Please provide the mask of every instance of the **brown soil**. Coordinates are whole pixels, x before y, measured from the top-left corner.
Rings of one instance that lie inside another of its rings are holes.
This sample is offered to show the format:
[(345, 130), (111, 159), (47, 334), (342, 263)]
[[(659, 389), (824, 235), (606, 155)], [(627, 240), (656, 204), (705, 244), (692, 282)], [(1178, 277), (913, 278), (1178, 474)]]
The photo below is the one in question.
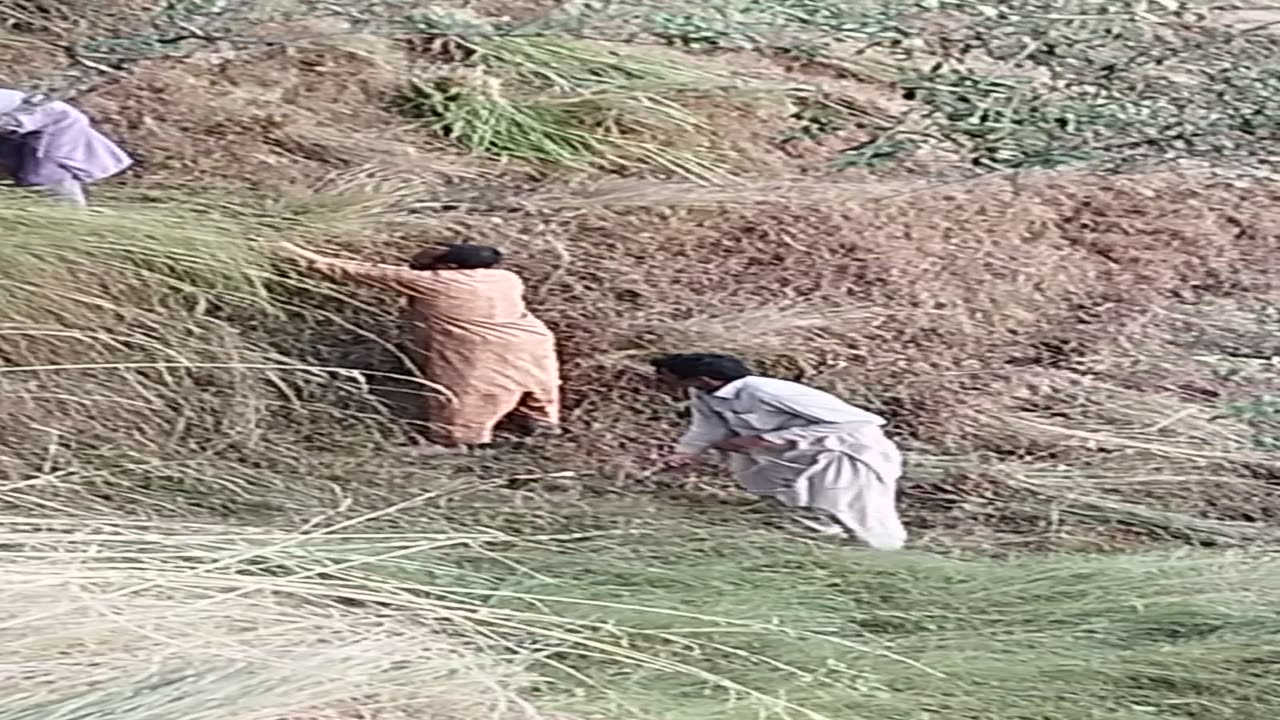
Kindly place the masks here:
[[(1211, 411), (1265, 386), (1217, 376), (1190, 356), (1217, 351), (1206, 344), (1216, 307), (1239, 311), (1270, 300), (1280, 290), (1273, 264), (1280, 255), (1280, 189), (1199, 169), (1129, 176), (1040, 172), (943, 182), (926, 177), (855, 174), (822, 178), (821, 192), (807, 190), (798, 177), (822, 175), (821, 156), (766, 147), (754, 161), (757, 184), (712, 192), (655, 183), (638, 207), (620, 203), (616, 181), (537, 174), (458, 154), (388, 109), (409, 60), (393, 42), (355, 37), (303, 47), (245, 50), (142, 63), (82, 102), (143, 161), (125, 184), (140, 188), (181, 186), (279, 194), (324, 187), (334, 173), (359, 171), (419, 183), (436, 208), (429, 220), (407, 214), (367, 219), (341, 247), (382, 259), (455, 233), (503, 246), (529, 280), (536, 310), (553, 325), (562, 342), (573, 432), (548, 450), (549, 462), (590, 467), (625, 488), (711, 502), (737, 498), (720, 479), (655, 488), (642, 468), (679, 427), (674, 409), (658, 402), (638, 361), (652, 351), (716, 350), (746, 353), (764, 369), (840, 390), (852, 400), (885, 411), (918, 451), (971, 459), (981, 472), (918, 473), (905, 502), (913, 525), (957, 531), (986, 524), (1015, 535), (1044, 535), (1046, 517), (1016, 510), (1028, 492), (1011, 483), (1022, 463), (1067, 464), (1098, 476), (1108, 468), (1162, 465), (1164, 474), (1189, 479), (1179, 488), (1127, 487), (1108, 494), (1219, 520), (1258, 520), (1280, 513), (1274, 469), (1264, 461), (1235, 463), (1168, 458), (1161, 451), (1190, 447), (1184, 420), (1173, 419), (1156, 450), (1070, 442), (1058, 431), (1030, 431), (1008, 418), (1045, 417), (1070, 429), (1091, 422), (1101, 437), (1126, 439), (1138, 432), (1107, 413), (1118, 404), (1155, 393)], [(769, 146), (786, 117), (751, 118), (725, 108), (723, 122), (752, 124), (746, 144)], [(1217, 347), (1260, 334), (1246, 323), (1217, 329)], [(344, 355), (340, 340), (317, 340), (316, 356)], [(1248, 488), (1225, 495), (1223, 482), (1244, 478)], [(1152, 427), (1170, 418), (1143, 408)]]

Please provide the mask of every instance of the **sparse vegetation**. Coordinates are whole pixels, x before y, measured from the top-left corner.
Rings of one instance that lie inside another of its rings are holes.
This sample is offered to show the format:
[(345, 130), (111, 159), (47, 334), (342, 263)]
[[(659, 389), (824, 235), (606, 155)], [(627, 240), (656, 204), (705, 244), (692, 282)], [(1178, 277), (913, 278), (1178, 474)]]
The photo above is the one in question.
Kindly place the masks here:
[[(422, 718), (946, 718), (1262, 720), (1280, 711), (1280, 687), (1266, 670), (1278, 651), (1277, 588), (1276, 317), (1280, 193), (1259, 179), (1273, 161), (1275, 35), (1190, 3), (1039, 2), (791, 2), (496, 4), (415, 2), (118, 2), (107, 14), (64, 0), (0, 8), (0, 85), (82, 89), (77, 100), (143, 157), (145, 172), (96, 190), (94, 211), (77, 213), (10, 189), (1, 198), (0, 455), (6, 647), (12, 647), (0, 717)], [(716, 472), (655, 473), (650, 460), (680, 428), (679, 410), (650, 392), (639, 359), (651, 352), (696, 349), (743, 353), (768, 372), (830, 388), (889, 417), (910, 458), (903, 502), (915, 549), (889, 556), (788, 536)], [(390, 262), (426, 242), (461, 238), (503, 246), (561, 340), (572, 432), (547, 444), (482, 456), (425, 459), (401, 454), (427, 392), (398, 350), (394, 299), (309, 282), (272, 258), (277, 239)]]

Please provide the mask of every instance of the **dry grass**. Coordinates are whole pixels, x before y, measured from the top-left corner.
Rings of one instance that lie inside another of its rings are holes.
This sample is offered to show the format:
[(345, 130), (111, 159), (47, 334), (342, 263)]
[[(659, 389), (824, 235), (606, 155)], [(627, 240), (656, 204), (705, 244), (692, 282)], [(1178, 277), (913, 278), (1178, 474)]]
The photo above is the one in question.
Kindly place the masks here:
[[(263, 238), (306, 229), (286, 218), (254, 216), (254, 209), (192, 199), (178, 215), (152, 203), (123, 204), (83, 213), (15, 194), (1, 203), (0, 211), (20, 234), (5, 246), (6, 268), (2, 281), (9, 312), (0, 332), (3, 338), (5, 406), (3, 469), (13, 486), (48, 489), (49, 507), (113, 499), (149, 512), (182, 512), (165, 499), (165, 488), (190, 491), (197, 505), (217, 510), (219, 494), (252, 502), (270, 502), (267, 495), (250, 488), (271, 486), (271, 471), (262, 472), (261, 457), (274, 456), (286, 467), (288, 455), (270, 448), (275, 440), (286, 448), (323, 429), (323, 421), (303, 431), (291, 425), (291, 414), (314, 412), (327, 417), (343, 411), (327, 402), (317, 406), (314, 394), (342, 377), (311, 368), (254, 338), (256, 328), (285, 321), (289, 307), (271, 296), (286, 288), (305, 293), (309, 286), (272, 274)], [(375, 413), (377, 408), (359, 400), (362, 390), (352, 383), (353, 413)], [(361, 426), (360, 420), (350, 420), (346, 430)]]
[[(253, 565), (272, 551), (271, 543), (254, 548), (255, 539), (237, 535), (192, 537), (193, 529), (102, 524), (95, 529), (98, 539), (7, 523), (3, 565), (4, 607), (0, 630), (9, 653), (3, 672), (3, 717), (9, 720), (44, 716), (130, 718), (410, 718), (534, 720), (542, 717), (515, 693), (527, 681), (517, 660), (478, 637), (465, 638), (441, 615), (393, 613), (379, 607), (362, 607), (332, 589), (276, 586)], [(281, 537), (274, 550), (284, 551), (291, 539)]]
[[(310, 198), (195, 207), (204, 233), (171, 238), (141, 205), (83, 217), (14, 203), (14, 223), (39, 212), (44, 234), (13, 248), (15, 269), (44, 258), (51, 282), (10, 284), (41, 299), (67, 270), (59, 255), (101, 236), (193, 249), (235, 237), (298, 237), (370, 255), (340, 229), (370, 237), (411, 227), (419, 242), (464, 235), (505, 246), (531, 282), (535, 304), (561, 335), (572, 407), (572, 435), (536, 454), (501, 461), (586, 472), (622, 491), (654, 488), (661, 494), (719, 503), (729, 488), (720, 480), (660, 481), (640, 469), (677, 430), (675, 414), (647, 389), (638, 358), (649, 352), (706, 348), (744, 353), (770, 371), (834, 388), (893, 417), (898, 433), (920, 449), (970, 459), (937, 476), (922, 475), (907, 496), (944, 519), (918, 518), (916, 524), (948, 526), (956, 502), (932, 496), (962, 479), (974, 465), (991, 481), (1002, 530), (1042, 540), (1068, 537), (1077, 523), (1145, 527), (1158, 535), (1194, 522), (1260, 522), (1274, 505), (1274, 459), (1252, 443), (1255, 430), (1223, 414), (1228, 405), (1263, 391), (1267, 378), (1220, 377), (1214, 365), (1189, 358), (1202, 351), (1187, 285), (1205, 284), (1204, 297), (1271, 292), (1261, 257), (1271, 252), (1264, 203), (1183, 210), (1203, 231), (1175, 216), (1152, 228), (1165, 243), (1125, 260), (1076, 245), (1074, 227), (1110, 223), (1134, 202), (1177, 191), (1210, 199), (1214, 186), (1186, 188), (1186, 177), (1127, 180), (1089, 190), (1069, 204), (1063, 179), (1024, 180), (1017, 193), (998, 183), (929, 191), (852, 207), (838, 202), (758, 206), (692, 200), (689, 207), (573, 209), (559, 201), (516, 200), (500, 220), (466, 208), (422, 217), (423, 199), (485, 178), (460, 171), (444, 183), (360, 172), (329, 176)], [(370, 293), (343, 299), (309, 285), (280, 284), (258, 264), (237, 265), (236, 254), (219, 253), (216, 267), (185, 266), (181, 251), (153, 267), (131, 248), (107, 286), (81, 285), (72, 300), (32, 305), (54, 315), (22, 317), (5, 331), (12, 442), (27, 449), (10, 455), (11, 477), (67, 492), (106, 487), (156, 511), (179, 511), (184, 500), (160, 495), (215, 467), (228, 478), (195, 497), (200, 506), (237, 508), (254, 495), (266, 495), (265, 508), (297, 507), (346, 492), (321, 483), (287, 489), (295, 472), (335, 479), (398, 436), (377, 397), (412, 405), (425, 389), (389, 379), (407, 367), (387, 342), (398, 334), (393, 304)], [(335, 440), (352, 456), (319, 473), (316, 460), (281, 450)], [(273, 289), (271, 301), (212, 282), (229, 265)], [(1208, 249), (1189, 243), (1218, 224), (1256, 226)], [(1083, 509), (1149, 503), (1152, 515), (1112, 521)], [(1195, 538), (1236, 541), (1266, 534), (1263, 526), (1191, 533)], [(122, 297), (135, 304), (112, 325), (83, 309), (118, 307)], [(389, 484), (413, 470), (390, 459), (375, 466)], [(1258, 321), (1237, 304), (1235, 326), (1252, 342)], [(415, 244), (387, 238), (378, 259), (393, 260)], [(307, 364), (362, 369), (364, 377), (302, 371)], [(1218, 301), (1202, 335), (1229, 333)], [(903, 222), (905, 204), (927, 202), (938, 211)], [(199, 462), (151, 463), (203, 446)], [(122, 477), (163, 477), (140, 494)], [(1152, 314), (1150, 304), (1178, 300), (1186, 310)], [(1189, 262), (1170, 251), (1206, 252), (1206, 260)], [(132, 448), (121, 456), (98, 451), (103, 445)], [(1140, 236), (1131, 236), (1126, 253), (1144, 246)], [(180, 279), (195, 270), (204, 284)], [(1231, 288), (1212, 285), (1229, 274)]]
[(0, 9), (0, 25), (33, 34), (51, 36), (63, 39), (82, 37), (107, 31), (144, 26), (149, 18), (164, 8), (165, 3), (160, 0), (121, 0), (104, 7), (89, 0), (13, 0)]
[[(1118, 332), (1129, 332), (1131, 345), (1160, 341), (1183, 328), (1149, 319), (1148, 304), (1187, 297), (1187, 285), (1211, 283), (1205, 294), (1270, 287), (1262, 258), (1272, 253), (1264, 203), (1226, 205), (1227, 190), (1186, 187), (1181, 177), (1120, 181), (1071, 200), (1064, 180), (1024, 181), (1017, 193), (998, 183), (924, 192), (870, 204), (738, 205), (578, 210), (523, 200), (500, 222), (458, 210), (423, 219), (413, 201), (437, 186), (375, 174), (350, 173), (325, 180), (322, 193), (300, 201), (194, 210), (206, 235), (138, 235), (148, 219), (146, 206), (81, 217), (13, 204), (13, 222), (46, 225), (14, 250), (13, 268), (45, 258), (49, 281), (10, 284), (52, 315), (15, 318), (5, 337), (12, 364), (43, 369), (7, 373), (14, 418), (12, 440), (35, 451), (11, 467), (81, 468), (80, 448), (135, 443), (135, 458), (174, 456), (165, 446), (199, 447), (204, 435), (221, 438), (215, 447), (266, 453), (277, 415), (304, 436), (331, 437), (334, 430), (297, 424), (301, 417), (332, 423), (323, 398), (291, 389), (283, 402), (275, 394), (308, 375), (271, 369), (300, 362), (404, 373), (404, 365), (377, 339), (394, 337), (396, 320), (386, 299), (362, 295), (359, 304), (289, 294), (314, 308), (306, 321), (287, 313), (292, 329), (260, 321), (262, 306), (242, 310), (221, 285), (204, 285), (212, 300), (184, 299), (190, 280), (158, 287), (154, 279), (185, 273), (180, 253), (158, 268), (139, 264), (135, 249), (111, 281), (147, 290), (139, 296), (122, 295), (119, 285), (77, 287), (71, 303), (42, 301), (69, 269), (58, 255), (101, 236), (175, 247), (233, 236), (315, 235), (322, 225), (373, 234), (408, 225), (425, 241), (458, 232), (507, 247), (530, 279), (540, 312), (557, 327), (565, 350), (575, 434), (549, 451), (560, 466), (577, 466), (624, 478), (676, 430), (634, 369), (637, 355), (664, 350), (719, 349), (745, 353), (775, 372), (829, 385), (889, 414), (920, 445), (955, 455), (994, 453), (1006, 460), (1052, 460), (1106, 475), (1158, 461), (1163, 476), (1185, 479), (1177, 498), (1160, 487), (1109, 489), (1109, 499), (1140, 498), (1163, 508), (1235, 521), (1241, 514), (1212, 499), (1215, 485), (1201, 480), (1271, 472), (1274, 463), (1250, 443), (1240, 423), (1215, 419), (1231, 398), (1244, 398), (1250, 387), (1206, 377), (1198, 381), (1234, 395), (1206, 399), (1174, 384), (1153, 396), (1151, 382), (1191, 382), (1193, 378), (1133, 377), (1136, 367), (1106, 343)], [(1077, 245), (1074, 228), (1114, 223), (1136, 203), (1174, 192), (1193, 194), (1207, 203), (1144, 229), (1162, 239), (1145, 246), (1141, 235), (1126, 236), (1127, 259)], [(1258, 228), (1230, 234), (1239, 245), (1194, 246), (1221, 225)], [(124, 296), (141, 305), (117, 328), (101, 323)], [(1239, 504), (1272, 503), (1266, 483), (1255, 482)], [(907, 217), (905, 207), (927, 202), (935, 212)], [(120, 432), (101, 433), (113, 417), (126, 422)], [(1160, 347), (1161, 353), (1193, 353), (1186, 344)], [(83, 361), (84, 343), (96, 349), (93, 363)], [(1187, 260), (1173, 251), (1204, 253), (1203, 260)], [(1212, 287), (1217, 277), (1230, 277), (1231, 288)], [(219, 252), (220, 268), (237, 257)], [(104, 311), (83, 316), (95, 301)], [(611, 393), (596, 391), (606, 377)], [(48, 390), (53, 377), (66, 389)]]
[[(210, 482), (223, 490), (198, 493), (197, 502), (228, 511), (265, 495), (264, 508), (292, 507), (289, 476), (312, 475), (324, 481), (293, 487), (307, 501), (344, 496), (347, 468), (376, 467), (375, 496), (416, 471), (393, 458), (371, 461), (404, 437), (377, 400), (387, 393), (412, 407), (423, 389), (386, 378), (407, 372), (393, 345), (398, 321), (388, 299), (361, 293), (347, 298), (267, 272), (258, 242), (288, 234), (325, 249), (392, 261), (419, 244), (462, 237), (504, 246), (531, 283), (534, 302), (562, 339), (574, 432), (566, 441), (507, 462), (587, 472), (622, 491), (639, 489), (718, 502), (731, 490), (719, 479), (668, 480), (638, 470), (678, 426), (674, 411), (649, 393), (635, 360), (644, 353), (695, 348), (740, 351), (769, 371), (828, 386), (893, 417), (897, 433), (923, 451), (958, 459), (948, 467), (993, 467), (998, 497), (1023, 503), (1025, 466), (1069, 465), (1066, 477), (1110, 478), (1146, 466), (1159, 483), (1106, 487), (1106, 502), (1153, 502), (1156, 510), (1248, 522), (1245, 506), (1271, 507), (1270, 456), (1250, 443), (1255, 429), (1215, 415), (1266, 390), (1266, 377), (1228, 378), (1190, 356), (1267, 342), (1248, 306), (1272, 299), (1278, 197), (1270, 188), (1201, 171), (1122, 176), (1027, 174), (943, 182), (922, 176), (818, 176), (804, 157), (772, 175), (710, 185), (566, 174), (460, 156), (392, 111), (418, 50), (392, 39), (309, 22), (258, 27), (262, 35), (302, 37), (291, 48), (246, 45), (181, 59), (145, 61), (85, 102), (145, 160), (128, 193), (103, 196), (116, 213), (82, 218), (28, 217), (18, 204), (0, 210), (40, 232), (13, 249), (12, 267), (40, 262), (40, 272), (13, 276), (7, 292), (44, 314), (14, 316), (0, 347), (14, 367), (3, 376), (12, 409), (4, 431), (17, 447), (5, 461), (13, 479), (84, 493), (80, 477), (157, 511), (177, 511), (183, 503), (162, 493)], [(618, 82), (708, 87), (708, 58), (673, 68), (671, 51), (654, 52), (647, 81), (600, 44), (464, 38), (467, 62), (576, 91)], [(128, 263), (109, 252), (107, 281), (70, 279), (63, 257), (97, 238), (124, 238)], [(192, 258), (221, 238), (248, 250), (236, 272), (253, 286), (227, 294), (224, 276)], [(130, 225), (155, 226), (170, 214), (200, 231), (159, 233), (149, 243), (189, 249), (141, 265)], [(1211, 501), (1218, 488), (1244, 478), (1251, 491), (1238, 504)], [(968, 482), (952, 473), (908, 491), (927, 506), (938, 487)], [(103, 467), (158, 480), (142, 491)], [(363, 369), (362, 376), (298, 370), (304, 365)], [(214, 199), (187, 210), (197, 179)], [(1035, 510), (1029, 533), (1043, 534), (1045, 513)], [(214, 466), (234, 481), (198, 481)], [(735, 54), (746, 76), (769, 75)], [(316, 446), (345, 457), (311, 459)]]
[(1256, 667), (1276, 651), (1276, 562), (1237, 553), (1154, 553), (1126, 556), (1057, 555), (1009, 561), (856, 553), (690, 516), (680, 523), (637, 517), (590, 532), (562, 508), (545, 533), (530, 526), (531, 513), (497, 513), (491, 520), (519, 524), (518, 533), (469, 524), (452, 514), (424, 515), (416, 532), (377, 531), (370, 516), (337, 523), (319, 520), (303, 533), (193, 523), (165, 524), (104, 519), (0, 519), (0, 575), (5, 579), (0, 627), (8, 652), (0, 717), (13, 720), (57, 714), (71, 717), (402, 718), (537, 720), (540, 707), (563, 707), (596, 717), (737, 720), (765, 717), (842, 718), (854, 707), (893, 720), (939, 711), (964, 720), (982, 720), (997, 706), (1006, 717), (1124, 720), (1138, 703), (1154, 707), (1214, 706), (1227, 716), (1264, 717), (1280, 704), (1278, 683)]
[[(0, 569), (8, 663), (0, 720), (43, 717), (430, 718), (538, 718), (529, 697), (612, 718), (915, 717), (1106, 720), (1274, 717), (1280, 693), (1259, 667), (1275, 655), (1275, 564), (1250, 551), (1089, 555), (1026, 550), (1113, 551), (1170, 542), (1251, 547), (1276, 541), (1278, 420), (1264, 396), (1275, 391), (1280, 193), (1215, 168), (1144, 174), (1026, 173), (974, 178), (950, 165), (830, 174), (829, 143), (869, 134), (864, 125), (807, 142), (781, 142), (797, 118), (789, 102), (754, 110), (715, 94), (735, 84), (703, 71), (718, 63), (729, 77), (804, 79), (835, 97), (874, 87), (874, 127), (911, 121), (917, 108), (859, 63), (780, 61), (731, 50), (672, 67), (673, 51), (628, 49), (628, 65), (603, 44), (467, 36), (427, 58), (537, 85), (535, 96), (609, 94), (627, 118), (680, 90), (679, 126), (700, 133), (688, 147), (750, 147), (727, 163), (745, 176), (709, 183), (653, 179), (652, 154), (623, 177), (466, 155), (397, 113), (395, 101), (413, 77), (424, 77), (422, 44), (326, 21), (271, 22), (283, 4), (256, 4), (260, 22), (243, 43), (211, 44), (189, 57), (135, 61), (84, 104), (144, 160), (138, 172), (96, 195), (96, 210), (79, 214), (16, 193), (0, 201), (0, 298), (9, 310), (0, 329)], [(641, 357), (681, 349), (741, 352), (766, 371), (820, 385), (889, 416), (911, 459), (902, 505), (917, 546), (977, 561), (908, 553), (882, 557), (792, 540), (768, 528), (728, 479), (713, 472), (655, 473), (651, 459), (680, 430), (680, 408), (650, 390)], [(570, 411), (566, 438), (491, 455), (429, 460), (405, 455), (427, 392), (397, 348), (402, 331), (394, 298), (310, 282), (272, 259), (271, 242), (285, 238), (331, 252), (394, 262), (419, 245), (458, 238), (503, 246), (561, 341)], [(78, 40), (90, 14), (0, 42), (9, 66), (39, 72), (48, 39)], [(152, 8), (123, 2), (108, 19), (111, 33), (130, 33)], [(670, 154), (669, 125), (620, 133)]]

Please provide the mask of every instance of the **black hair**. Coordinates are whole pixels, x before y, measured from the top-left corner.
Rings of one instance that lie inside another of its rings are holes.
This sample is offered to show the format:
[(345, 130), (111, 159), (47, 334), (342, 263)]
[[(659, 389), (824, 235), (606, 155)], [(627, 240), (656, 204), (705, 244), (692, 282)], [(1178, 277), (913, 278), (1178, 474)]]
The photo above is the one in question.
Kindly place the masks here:
[(730, 382), (752, 375), (752, 371), (744, 361), (734, 356), (710, 353), (667, 354), (653, 359), (649, 362), (655, 369), (669, 373), (680, 379), (707, 378), (718, 381)]
[(477, 269), (493, 267), (501, 261), (503, 256), (499, 250), (490, 246), (466, 244), (445, 244), (421, 251), (410, 259), (409, 268), (417, 270), (430, 270), (444, 265), (456, 267), (460, 269)]

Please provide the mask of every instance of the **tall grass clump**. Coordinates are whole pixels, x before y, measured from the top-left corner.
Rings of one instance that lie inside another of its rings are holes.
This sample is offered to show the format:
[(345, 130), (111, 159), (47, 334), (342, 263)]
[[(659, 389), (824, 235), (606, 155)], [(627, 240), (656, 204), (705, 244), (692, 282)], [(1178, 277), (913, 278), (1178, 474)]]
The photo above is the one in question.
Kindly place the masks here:
[(536, 163), (551, 163), (581, 168), (613, 150), (614, 144), (593, 129), (607, 111), (599, 101), (578, 99), (557, 101), (539, 99), (513, 100), (502, 97), (498, 81), (492, 78), (477, 79), (470, 85), (440, 79), (413, 84), (407, 102), (407, 108), (414, 114), (431, 120), (431, 126), (474, 153), (506, 157)]
[(546, 37), (531, 38), (494, 36), (473, 39), (461, 38), (458, 42), (473, 54), (474, 61), (488, 68), (510, 71), (554, 89), (569, 92), (585, 92), (611, 87), (658, 93), (687, 92), (702, 94), (745, 90), (745, 82), (722, 71), (712, 71), (696, 64), (679, 64), (671, 60), (594, 45), (588, 42)]
[(8, 230), (0, 254), (0, 299), (8, 310), (0, 328), (0, 440), (0, 472), (19, 487), (44, 488), (43, 500), (22, 499), (24, 508), (83, 508), (88, 503), (126, 503), (143, 512), (177, 512), (186, 500), (216, 512), (247, 506), (269, 507), (307, 497), (279, 480), (279, 473), (306, 456), (303, 446), (339, 432), (353, 439), (386, 432), (385, 419), (361, 377), (314, 368), (303, 341), (311, 315), (323, 319), (326, 305), (347, 302), (272, 268), (271, 241), (295, 232), (323, 233), (292, 218), (272, 216), (252, 201), (108, 202), (82, 212), (22, 196), (0, 198), (0, 220)]
[(653, 167), (675, 175), (704, 180), (725, 178), (724, 164), (712, 149), (710, 126), (696, 111), (696, 102), (715, 97), (740, 96), (749, 89), (746, 82), (733, 77), (638, 54), (602, 49), (586, 42), (537, 37), (461, 37), (442, 41), (451, 56), (465, 58), (466, 70), (425, 76), (411, 82), (402, 100), (403, 110), (473, 153), (576, 168), (598, 165), (632, 168)]
[(613, 518), (612, 529), (588, 529), (602, 520), (564, 514), (534, 530), (526, 513), (463, 518), (420, 511), (415, 532), (391, 532), (345, 523), (300, 534), (194, 525), (162, 525), (111, 521), (35, 524), (10, 518), (0, 562), (10, 581), (1, 630), (13, 652), (7, 667), (29, 679), (22, 691), (9, 682), (0, 718), (20, 718), (95, 701), (108, 708), (190, 707), (179, 688), (204, 701), (224, 692), (227, 711), (268, 718), (331, 705), (336, 716), (371, 708), (402, 709), (455, 696), (517, 709), (499, 681), (475, 691), (485, 677), (510, 678), (520, 669), (538, 678), (523, 693), (538, 705), (591, 717), (735, 720), (751, 718), (912, 718), (1110, 720), (1272, 717), (1280, 707), (1280, 680), (1266, 669), (1280, 651), (1280, 566), (1270, 557), (1239, 554), (1160, 553), (1095, 556), (1047, 555), (1007, 561), (861, 552), (716, 524), (691, 516), (651, 520)]
[[(0, 214), (6, 226), (5, 241), (0, 249), (0, 280), (5, 290), (8, 319), (32, 319), (56, 300), (58, 288), (85, 291), (95, 286), (107, 295), (120, 296), (110, 286), (155, 292), (176, 292), (188, 295), (261, 302), (266, 298), (264, 282), (269, 272), (269, 253), (262, 241), (265, 230), (230, 208), (202, 207), (199, 203), (111, 205), (82, 212), (12, 193), (0, 198)], [(31, 307), (20, 301), (26, 295), (40, 302)], [(55, 305), (76, 302), (73, 295)]]

